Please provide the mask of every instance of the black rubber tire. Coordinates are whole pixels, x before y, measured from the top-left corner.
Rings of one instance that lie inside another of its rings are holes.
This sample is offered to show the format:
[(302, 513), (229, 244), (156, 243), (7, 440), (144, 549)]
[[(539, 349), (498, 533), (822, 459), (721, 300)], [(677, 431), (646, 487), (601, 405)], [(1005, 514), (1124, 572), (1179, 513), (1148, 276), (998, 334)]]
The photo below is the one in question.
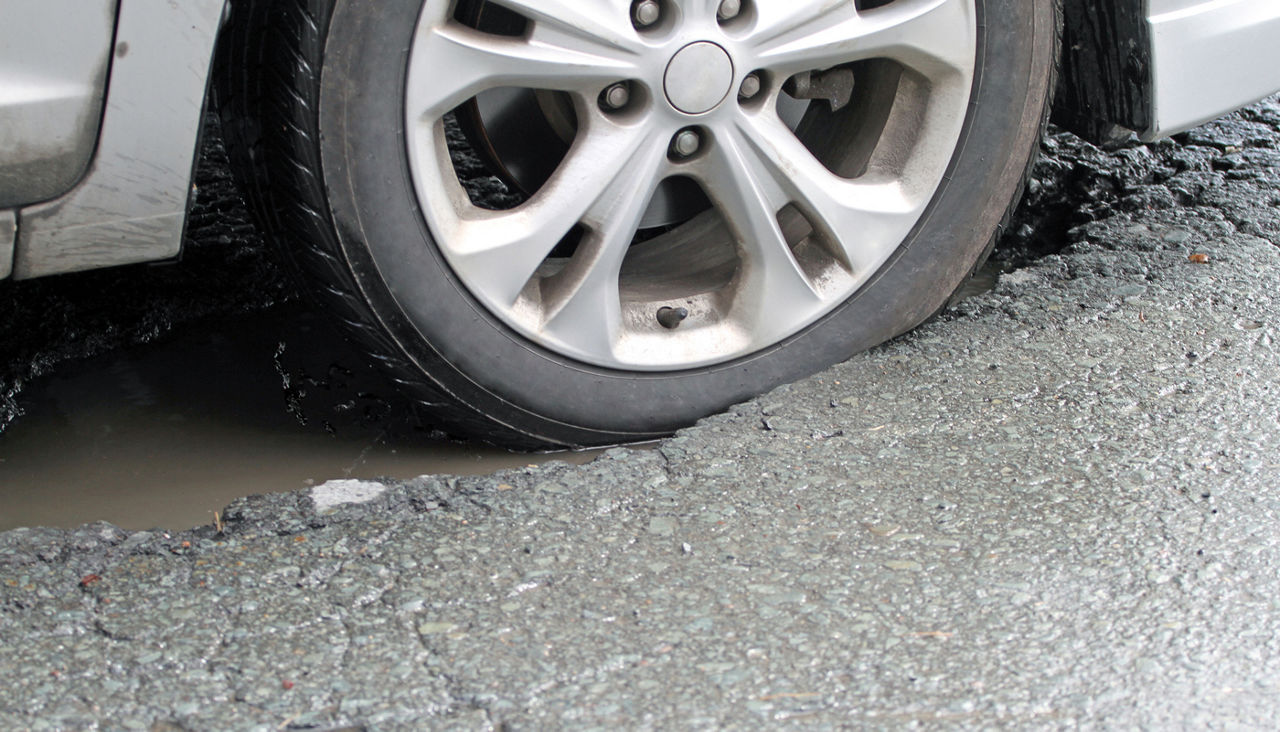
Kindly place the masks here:
[(1060, 13), (1057, 0), (979, 0), (979, 62), (965, 131), (946, 178), (918, 227), (872, 280), (838, 309), (801, 333), (769, 349), (725, 365), (664, 374), (620, 372), (590, 366), (541, 349), (507, 327), (470, 296), (436, 248), (416, 201), (406, 155), (402, 100), (408, 54), (421, 0), (240, 0), (220, 52), (219, 102), (229, 147), (259, 216), (305, 276), (312, 294), (343, 323), (350, 335), (387, 371), (435, 428), (522, 449), (611, 444), (659, 437), (745, 399), (816, 372), (915, 327), (936, 313), (985, 257), (1018, 200), (1046, 122), (1057, 68)]

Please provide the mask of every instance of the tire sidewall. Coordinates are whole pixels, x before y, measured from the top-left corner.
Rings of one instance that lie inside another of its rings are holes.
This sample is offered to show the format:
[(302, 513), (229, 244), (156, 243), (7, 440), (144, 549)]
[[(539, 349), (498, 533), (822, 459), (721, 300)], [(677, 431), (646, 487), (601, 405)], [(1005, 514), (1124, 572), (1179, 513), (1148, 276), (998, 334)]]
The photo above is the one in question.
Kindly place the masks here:
[(596, 444), (642, 439), (666, 433), (733, 404), (808, 375), (913, 328), (938, 311), (981, 258), (1022, 183), (1028, 161), (1040, 137), (1055, 60), (1057, 22), (1053, 0), (978, 0), (979, 57), (968, 119), (948, 173), (923, 218), (894, 255), (864, 287), (822, 320), (774, 347), (723, 365), (670, 373), (619, 372), (587, 365), (538, 347), (486, 311), (454, 274), (434, 241), (418, 202), (408, 161), (403, 102), (407, 64), (422, 0), (334, 0), (322, 63), (319, 128), (324, 177), (339, 246), (371, 311), (422, 377), (438, 389), (523, 435), (558, 444)]

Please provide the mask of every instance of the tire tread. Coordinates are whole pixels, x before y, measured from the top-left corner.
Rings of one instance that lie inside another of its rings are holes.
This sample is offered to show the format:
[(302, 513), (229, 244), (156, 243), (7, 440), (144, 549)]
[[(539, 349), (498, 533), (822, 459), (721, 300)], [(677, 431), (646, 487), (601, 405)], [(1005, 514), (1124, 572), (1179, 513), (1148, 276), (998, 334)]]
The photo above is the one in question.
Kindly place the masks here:
[(465, 436), (511, 447), (546, 449), (549, 440), (513, 430), (460, 401), (416, 367), (399, 343), (384, 330), (371, 326), (380, 319), (365, 296), (333, 228), (321, 172), (320, 146), (312, 131), (318, 129), (321, 60), (333, 0), (243, 0), (233, 5), (233, 14), (220, 49), (215, 82), (219, 114), (233, 169), (253, 212), (271, 239), (278, 243), (308, 299), (336, 320), (346, 337), (355, 342), (429, 421), (426, 426), (453, 436)]

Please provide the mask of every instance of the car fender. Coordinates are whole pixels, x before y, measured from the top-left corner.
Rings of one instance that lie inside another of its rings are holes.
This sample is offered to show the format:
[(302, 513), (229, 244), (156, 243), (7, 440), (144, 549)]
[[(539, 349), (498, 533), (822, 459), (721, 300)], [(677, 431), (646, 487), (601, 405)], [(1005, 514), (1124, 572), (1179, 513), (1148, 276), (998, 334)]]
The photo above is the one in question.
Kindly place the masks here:
[(96, 152), (85, 177), (75, 189), (59, 199), (22, 209), (18, 214), (13, 276), (18, 279), (176, 257), (180, 250), (215, 40), (226, 9), (226, 0), (183, 0), (179, 2), (127, 2), (120, 5), (108, 92)]

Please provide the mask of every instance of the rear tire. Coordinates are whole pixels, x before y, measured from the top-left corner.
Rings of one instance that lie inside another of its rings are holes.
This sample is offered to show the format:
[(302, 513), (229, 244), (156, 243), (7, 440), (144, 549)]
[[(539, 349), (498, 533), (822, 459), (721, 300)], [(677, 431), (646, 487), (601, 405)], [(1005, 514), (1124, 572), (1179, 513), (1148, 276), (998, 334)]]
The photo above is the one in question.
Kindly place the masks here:
[[(505, 310), (432, 232), (442, 228), (412, 151), (415, 131), (406, 120), (405, 97), (424, 0), (261, 0), (236, 6), (220, 58), (219, 102), (230, 152), (261, 220), (305, 277), (306, 286), (416, 404), (433, 427), (521, 449), (609, 444), (656, 438), (762, 392), (821, 370), (918, 325), (939, 310), (986, 255), (1020, 193), (1045, 124), (1056, 67), (1059, 12), (1055, 0), (973, 0), (976, 54), (966, 118), (913, 227), (827, 306), (798, 313), (765, 340), (713, 349), (690, 336), (687, 368), (676, 357), (647, 351), (593, 351), (547, 336), (520, 319), (529, 308)], [(715, 153), (718, 111), (688, 120)], [(956, 0), (892, 0), (885, 8), (955, 4)], [(750, 302), (761, 290), (744, 288), (717, 302)], [(649, 84), (647, 102), (662, 104), (660, 84)], [(739, 273), (754, 271), (747, 246)], [(729, 217), (728, 230), (744, 230)], [(723, 105), (743, 103), (729, 95)], [(595, 114), (579, 103), (578, 114)]]

